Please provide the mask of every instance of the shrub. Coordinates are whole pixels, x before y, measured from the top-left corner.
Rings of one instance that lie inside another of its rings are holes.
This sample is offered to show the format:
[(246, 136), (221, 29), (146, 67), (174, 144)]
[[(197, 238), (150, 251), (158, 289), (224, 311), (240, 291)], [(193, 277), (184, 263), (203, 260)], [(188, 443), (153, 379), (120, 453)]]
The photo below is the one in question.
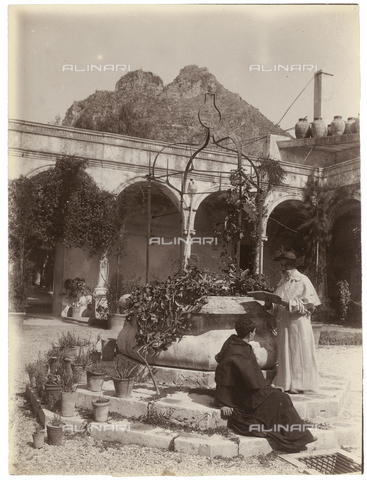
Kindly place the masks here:
[(114, 364), (115, 370), (114, 374), (116, 378), (123, 379), (128, 379), (135, 378), (139, 377), (144, 367), (137, 363), (130, 360), (122, 355), (117, 355), (116, 359)]

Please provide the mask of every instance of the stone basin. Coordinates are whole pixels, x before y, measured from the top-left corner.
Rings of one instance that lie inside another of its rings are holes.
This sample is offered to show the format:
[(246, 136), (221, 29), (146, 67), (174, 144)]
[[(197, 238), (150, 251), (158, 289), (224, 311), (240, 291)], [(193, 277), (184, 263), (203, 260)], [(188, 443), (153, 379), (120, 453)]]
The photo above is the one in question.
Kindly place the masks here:
[[(236, 320), (244, 315), (250, 315), (256, 325), (256, 335), (251, 344), (260, 367), (265, 370), (273, 368), (277, 361), (277, 350), (276, 339), (270, 326), (272, 318), (264, 309), (262, 305), (250, 297), (208, 297), (208, 303), (204, 305), (200, 311), (193, 316), (193, 324), (190, 332), (179, 341), (158, 354), (148, 356), (147, 360), (151, 365), (207, 371), (215, 371), (217, 364), (214, 357), (220, 350), (223, 344), (230, 335), (235, 334), (234, 325)], [(140, 360), (136, 352), (136, 322), (130, 324), (126, 323), (117, 338), (117, 345), (121, 353), (133, 359)]]

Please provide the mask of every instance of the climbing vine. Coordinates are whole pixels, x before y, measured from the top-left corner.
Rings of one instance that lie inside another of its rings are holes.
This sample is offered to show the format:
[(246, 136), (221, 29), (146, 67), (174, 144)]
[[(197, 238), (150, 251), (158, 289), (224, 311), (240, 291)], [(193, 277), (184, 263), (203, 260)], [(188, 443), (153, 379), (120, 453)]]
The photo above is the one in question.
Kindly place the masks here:
[(342, 280), (337, 283), (337, 285), (339, 293), (339, 300), (340, 312), (341, 316), (340, 319), (343, 324), (346, 320), (350, 302), (351, 300), (351, 294), (349, 286), (349, 284), (346, 280)]
[(230, 247), (243, 239), (247, 230), (249, 229), (249, 221), (253, 228), (249, 232), (253, 246), (253, 257), (255, 257), (257, 251), (259, 238), (260, 214), (261, 209), (263, 215), (266, 214), (266, 208), (264, 204), (266, 197), (272, 188), (282, 184), (286, 174), (279, 162), (268, 157), (258, 159), (258, 186), (256, 187), (255, 177), (249, 175), (248, 171), (244, 168), (238, 169), (231, 171), (229, 179), (231, 185), (227, 192), (227, 203), (231, 208), (228, 212), (223, 222), (215, 232), (215, 235), (223, 240), (223, 257), (227, 259), (227, 263), (236, 263), (236, 256), (230, 255)]
[(303, 202), (300, 208), (300, 212), (303, 216), (304, 220), (298, 229), (305, 243), (305, 272), (310, 278), (315, 285), (317, 290), (320, 286), (323, 278), (326, 267), (325, 258), (326, 249), (330, 242), (331, 238), (329, 234), (329, 230), (330, 212), (335, 203), (343, 199), (346, 195), (345, 189), (338, 187), (329, 188), (323, 181), (318, 178), (314, 170), (310, 175), (304, 188), (303, 197)]

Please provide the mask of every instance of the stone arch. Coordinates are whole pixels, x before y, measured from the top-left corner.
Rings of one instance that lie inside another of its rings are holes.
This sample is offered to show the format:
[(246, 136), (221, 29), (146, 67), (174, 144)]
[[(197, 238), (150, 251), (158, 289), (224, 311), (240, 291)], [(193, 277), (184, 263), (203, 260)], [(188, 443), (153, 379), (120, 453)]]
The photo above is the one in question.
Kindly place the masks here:
[[(120, 265), (122, 271), (129, 272), (130, 277), (145, 282), (147, 267), (147, 254), (149, 249), (149, 279), (167, 277), (177, 265), (180, 255), (180, 248), (175, 239), (181, 236), (181, 225), (180, 204), (177, 200), (177, 196), (173, 196), (166, 185), (152, 181), (152, 209), (150, 233), (150, 242), (148, 247), (147, 215), (146, 206), (140, 211), (135, 202), (146, 198), (146, 187), (148, 183), (146, 178), (136, 177), (121, 185), (114, 191), (121, 196), (126, 195), (126, 201), (122, 196), (121, 201), (131, 203), (131, 214), (127, 218), (122, 227), (124, 242), (124, 254), (121, 258)], [(116, 259), (111, 259), (111, 273), (115, 270)], [(143, 186), (143, 191), (139, 189)], [(128, 192), (132, 193), (131, 197)]]
[(328, 296), (331, 302), (332, 308), (338, 308), (339, 296), (337, 283), (342, 280), (347, 280), (349, 285), (353, 301), (357, 303), (361, 301), (361, 261), (360, 257), (361, 241), (360, 235), (361, 217), (361, 203), (358, 195), (354, 194), (340, 202), (334, 206), (330, 220), (330, 243), (327, 249), (327, 260)]
[(26, 177), (31, 178), (43, 172), (55, 167), (55, 163), (51, 164), (45, 165), (41, 167), (38, 167), (32, 170), (25, 175)]
[(271, 210), (269, 207), (264, 223), (264, 235), (267, 241), (264, 244), (263, 256), (264, 274), (270, 278), (272, 284), (276, 283), (278, 279), (278, 265), (272, 261), (276, 252), (281, 248), (294, 251), (297, 257), (301, 259), (304, 254), (305, 247), (303, 239), (297, 229), (302, 225), (304, 219), (302, 214), (303, 196), (291, 194), (280, 197), (271, 203)]
[[(226, 192), (213, 187), (210, 191), (200, 196), (200, 200), (196, 204), (196, 211), (193, 225), (195, 234), (198, 238), (205, 239), (206, 243), (196, 244), (192, 245), (191, 252), (199, 256), (203, 265), (213, 271), (217, 271), (219, 267), (220, 255), (224, 242), (222, 238), (214, 236), (215, 230), (219, 230), (227, 214), (231, 209), (231, 205), (225, 202)], [(253, 266), (252, 255), (253, 257), (253, 244), (251, 234), (253, 230), (253, 223), (248, 219), (252, 213), (250, 206), (246, 208), (247, 217), (243, 214), (243, 220), (246, 230), (245, 235), (241, 242), (241, 249), (240, 266), (244, 270)], [(237, 245), (231, 245), (228, 253), (234, 256)]]
[(303, 202), (303, 192), (271, 192), (267, 198), (265, 204), (267, 211), (266, 218), (268, 218), (276, 207), (282, 203), (289, 201), (298, 201)]
[[(176, 191), (172, 188), (166, 184), (152, 180), (152, 184), (153, 183), (158, 186), (165, 195), (180, 209), (180, 197)], [(134, 177), (127, 181), (122, 183), (115, 189), (113, 193), (120, 194), (129, 187), (135, 184), (148, 183), (146, 177), (142, 177)]]
[(360, 207), (361, 201), (361, 193), (356, 191), (348, 192), (347, 198), (341, 200), (336, 203), (330, 208), (329, 222), (330, 230), (333, 226), (333, 225), (344, 209), (349, 207), (347, 206), (354, 204), (354, 208)]

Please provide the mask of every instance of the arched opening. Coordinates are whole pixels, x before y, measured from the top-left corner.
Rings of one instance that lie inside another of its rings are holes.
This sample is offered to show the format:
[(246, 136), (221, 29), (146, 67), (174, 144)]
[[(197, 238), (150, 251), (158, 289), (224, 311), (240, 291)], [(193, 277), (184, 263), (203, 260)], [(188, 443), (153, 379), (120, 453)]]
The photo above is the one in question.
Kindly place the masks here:
[[(195, 236), (202, 239), (214, 237), (212, 244), (192, 244), (191, 253), (198, 255), (201, 265), (212, 271), (219, 271), (222, 259), (221, 254), (224, 250), (222, 246), (226, 244), (228, 253), (233, 259), (236, 254), (237, 246), (237, 242), (233, 241), (227, 243), (221, 234), (227, 217), (235, 214), (235, 206), (226, 201), (227, 195), (225, 192), (216, 192), (211, 194), (202, 201), (196, 213), (195, 222)], [(240, 268), (244, 270), (253, 268), (254, 242), (252, 234), (254, 229), (253, 224), (249, 217), (248, 213), (243, 212), (242, 217), (242, 227), (244, 230), (244, 234), (241, 240)]]
[(331, 241), (327, 253), (328, 266), (327, 270), (328, 278), (328, 293), (331, 307), (338, 308), (339, 296), (337, 283), (342, 280), (346, 280), (349, 284), (351, 295), (351, 299), (356, 302), (361, 302), (361, 239), (360, 235), (361, 217), (361, 211), (360, 202), (356, 200), (352, 200), (342, 204), (336, 213), (331, 230)]
[[(148, 182), (138, 182), (129, 186), (120, 193), (118, 198), (120, 214), (123, 218), (116, 253), (110, 260), (111, 274), (118, 269), (120, 273), (126, 272), (126, 278), (145, 282), (146, 274), (146, 264), (147, 242), (148, 233), (147, 228), (148, 202)], [(164, 278), (179, 266), (180, 248), (174, 240), (181, 236), (181, 226), (180, 213), (177, 207), (169, 197), (165, 186), (151, 182), (151, 226), (150, 231), (151, 243), (149, 247), (149, 280)], [(152, 242), (152, 236), (157, 240)]]
[(269, 217), (266, 230), (267, 242), (264, 243), (264, 273), (270, 280), (273, 285), (278, 281), (279, 275), (279, 266), (272, 260), (279, 250), (293, 250), (300, 263), (299, 268), (302, 269), (302, 258), (305, 253), (305, 242), (303, 236), (299, 232), (300, 226), (304, 223), (305, 215), (302, 209), (302, 202), (298, 200), (286, 200), (275, 207)]

